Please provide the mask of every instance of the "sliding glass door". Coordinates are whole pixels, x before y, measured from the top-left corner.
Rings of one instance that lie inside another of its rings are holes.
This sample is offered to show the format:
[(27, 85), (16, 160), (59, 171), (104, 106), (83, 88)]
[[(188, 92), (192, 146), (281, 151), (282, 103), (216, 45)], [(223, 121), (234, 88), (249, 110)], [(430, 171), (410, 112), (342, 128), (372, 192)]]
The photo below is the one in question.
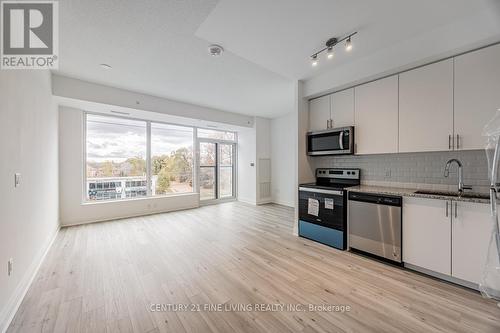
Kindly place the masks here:
[(200, 142), (199, 145), (200, 158), (199, 167), (199, 180), (200, 196), (200, 200), (213, 200), (217, 198), (216, 188), (217, 178), (217, 144), (210, 142)]
[(205, 202), (223, 199), (235, 198), (235, 162), (236, 144), (222, 141), (199, 139), (199, 184), (200, 200)]

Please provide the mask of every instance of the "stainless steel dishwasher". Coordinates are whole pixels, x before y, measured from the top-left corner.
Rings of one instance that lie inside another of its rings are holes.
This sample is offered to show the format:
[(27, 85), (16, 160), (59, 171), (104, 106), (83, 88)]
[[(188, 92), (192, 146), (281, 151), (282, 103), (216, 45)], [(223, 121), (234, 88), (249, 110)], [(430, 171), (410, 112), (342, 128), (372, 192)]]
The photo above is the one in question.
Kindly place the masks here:
[(402, 262), (402, 197), (375, 194), (369, 193), (349, 192), (348, 211), (349, 247), (352, 249), (358, 250), (384, 258), (398, 263)]

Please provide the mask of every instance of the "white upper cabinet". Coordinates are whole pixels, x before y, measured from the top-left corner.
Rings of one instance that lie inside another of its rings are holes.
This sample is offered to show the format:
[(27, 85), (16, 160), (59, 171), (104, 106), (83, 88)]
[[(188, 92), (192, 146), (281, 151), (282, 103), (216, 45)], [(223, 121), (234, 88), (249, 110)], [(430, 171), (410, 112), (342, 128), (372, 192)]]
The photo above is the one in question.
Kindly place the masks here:
[(485, 145), (485, 138), (481, 135), (483, 127), (494, 115), (496, 110), (500, 108), (500, 44), (455, 57), (455, 91), (454, 95), (455, 103), (455, 140), (458, 136), (458, 142), (457, 149), (482, 149)]
[(356, 154), (369, 154), (394, 153), (398, 151), (398, 77), (396, 75), (362, 85), (355, 88), (355, 134)]
[(453, 149), (453, 58), (422, 67), (400, 74), (399, 79), (399, 152), (443, 151)]
[(448, 275), (451, 275), (451, 202), (447, 200), (441, 200), (409, 197), (405, 197), (403, 201), (403, 261), (410, 264), (436, 272)]
[(349, 89), (345, 90), (335, 93), (331, 95), (331, 112), (332, 126), (335, 128), (341, 127), (354, 126), (354, 87)]
[(315, 131), (324, 130), (328, 129), (331, 117), (330, 110), (330, 95), (329, 95), (318, 98), (309, 101), (309, 131)]
[(464, 202), (454, 202), (452, 226), (452, 276), (464, 280), (478, 284), (481, 278), (486, 260), (489, 242), (493, 225), (491, 220), (489, 204), (472, 203)]

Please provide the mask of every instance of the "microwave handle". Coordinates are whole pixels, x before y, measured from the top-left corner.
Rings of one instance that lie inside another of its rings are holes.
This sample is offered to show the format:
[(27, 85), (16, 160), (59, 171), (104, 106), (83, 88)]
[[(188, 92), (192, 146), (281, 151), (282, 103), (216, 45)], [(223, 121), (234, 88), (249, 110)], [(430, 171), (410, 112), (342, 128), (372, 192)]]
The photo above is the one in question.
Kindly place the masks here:
[(340, 131), (339, 140), (339, 146), (341, 150), (344, 150), (343, 141), (344, 131)]

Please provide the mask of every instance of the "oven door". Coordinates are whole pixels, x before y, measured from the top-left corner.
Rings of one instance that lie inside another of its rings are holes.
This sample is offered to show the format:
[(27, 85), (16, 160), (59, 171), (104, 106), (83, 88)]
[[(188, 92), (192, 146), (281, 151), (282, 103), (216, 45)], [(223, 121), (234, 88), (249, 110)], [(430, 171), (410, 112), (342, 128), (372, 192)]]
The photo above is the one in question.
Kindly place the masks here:
[(346, 202), (342, 191), (328, 190), (303, 187), (299, 187), (299, 219), (308, 222), (341, 231), (346, 230), (346, 223), (345, 206)]
[(330, 130), (314, 132), (309, 132), (307, 135), (307, 143), (308, 155), (329, 155), (350, 154), (354, 153), (353, 145), (354, 131), (354, 127), (347, 127)]

